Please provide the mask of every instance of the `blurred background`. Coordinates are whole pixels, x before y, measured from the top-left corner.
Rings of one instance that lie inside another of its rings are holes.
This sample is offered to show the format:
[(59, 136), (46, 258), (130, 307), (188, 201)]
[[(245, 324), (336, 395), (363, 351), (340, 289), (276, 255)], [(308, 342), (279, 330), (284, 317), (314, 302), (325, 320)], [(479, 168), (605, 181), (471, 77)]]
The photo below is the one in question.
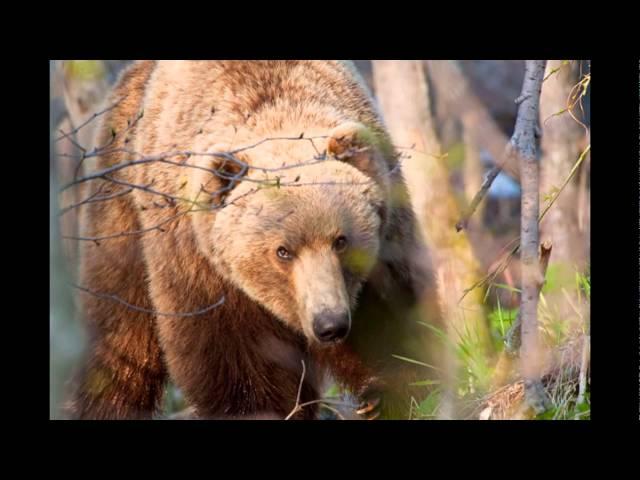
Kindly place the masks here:
[[(444, 308), (452, 328), (442, 333), (454, 374), (447, 385), (432, 386), (427, 399), (415, 404), (412, 419), (452, 418), (479, 419), (524, 418), (586, 419), (590, 417), (588, 366), (589, 359), (590, 151), (590, 62), (585, 60), (548, 60), (540, 101), (540, 208), (552, 204), (541, 223), (541, 240), (553, 244), (537, 313), (548, 357), (543, 380), (552, 404), (543, 414), (528, 414), (522, 405), (524, 393), (511, 343), (519, 304), (520, 270), (519, 255), (511, 252), (520, 234), (520, 189), (518, 175), (506, 167), (498, 175), (461, 233), (453, 227), (460, 220), (514, 132), (525, 69), (525, 60), (412, 61), (420, 70), (410, 79), (403, 65), (367, 60), (353, 61), (378, 103), (396, 145), (417, 151), (403, 166), (423, 232), (435, 255), (435, 267)], [(117, 76), (132, 61), (124, 60), (50, 61), (50, 418), (60, 418), (68, 381), (82, 353), (86, 338), (71, 287), (77, 266), (77, 241), (61, 238), (77, 234), (77, 214), (65, 209), (79, 200), (73, 189), (58, 194), (59, 188), (73, 178), (82, 147), (91, 150), (91, 127), (67, 135), (79, 126), (70, 119), (88, 119), (102, 108), (101, 103)], [(422, 116), (413, 136), (404, 133), (411, 130), (398, 122), (393, 101), (410, 84), (425, 96), (416, 100)], [(169, 387), (165, 403), (166, 414), (176, 413), (185, 407), (178, 391)], [(341, 395), (340, 389), (334, 386), (326, 395)], [(433, 210), (433, 199), (440, 206)]]

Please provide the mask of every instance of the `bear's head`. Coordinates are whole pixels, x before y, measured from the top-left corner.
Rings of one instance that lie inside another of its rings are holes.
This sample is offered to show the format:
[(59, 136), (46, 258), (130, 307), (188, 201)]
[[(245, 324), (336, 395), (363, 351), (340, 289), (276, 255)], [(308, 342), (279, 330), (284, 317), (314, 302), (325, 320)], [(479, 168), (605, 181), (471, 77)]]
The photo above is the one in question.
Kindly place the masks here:
[[(269, 151), (254, 152), (248, 150), (223, 158), (225, 165), (216, 164), (220, 176), (228, 181), (215, 183), (224, 193), (224, 199), (211, 202), (211, 212), (193, 216), (199, 246), (223, 277), (296, 331), (302, 332), (310, 341), (325, 344), (338, 342), (346, 338), (351, 328), (351, 314), (357, 303), (358, 294), (378, 261), (386, 224), (388, 173), (386, 164), (362, 125), (350, 122), (338, 126), (327, 137), (325, 155), (315, 158), (280, 158), (262, 163), (251, 155), (269, 155)], [(206, 185), (206, 172), (201, 168), (203, 177), (198, 184)], [(285, 150), (291, 154), (297, 149)], [(273, 167), (255, 167), (267, 164)]]

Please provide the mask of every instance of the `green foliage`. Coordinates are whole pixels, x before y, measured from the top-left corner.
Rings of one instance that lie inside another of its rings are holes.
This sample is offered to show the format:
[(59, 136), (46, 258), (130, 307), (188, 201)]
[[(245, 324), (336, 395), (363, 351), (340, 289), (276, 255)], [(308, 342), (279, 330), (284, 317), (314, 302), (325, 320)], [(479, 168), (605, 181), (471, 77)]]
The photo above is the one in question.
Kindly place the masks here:
[(410, 363), (430, 368), (436, 369), (438, 368), (434, 366), (420, 361), (405, 357), (393, 354), (392, 357)]
[(419, 403), (412, 397), (412, 410), (411, 419), (418, 419), (427, 420), (436, 418), (440, 407), (442, 393), (440, 389), (435, 389), (427, 395), (427, 397)]
[[(561, 315), (557, 308), (557, 302), (552, 308), (547, 300), (551, 294), (575, 303), (576, 294), (579, 300), (572, 319), (582, 321), (581, 305), (590, 300), (590, 274), (578, 272), (570, 266), (556, 263), (548, 266), (544, 287), (540, 295), (539, 310), (539, 318), (545, 340), (551, 346), (557, 347), (566, 345), (567, 341), (575, 340), (575, 332), (571, 331), (572, 320), (565, 314)], [(477, 336), (467, 328), (463, 328), (461, 332), (455, 331), (456, 337), (447, 333), (434, 325), (418, 321), (418, 323), (432, 331), (437, 339), (454, 352), (458, 363), (455, 379), (456, 402), (460, 404), (476, 402), (491, 392), (493, 376), (496, 372), (495, 358), (482, 348)], [(552, 378), (547, 385), (548, 393), (551, 398), (552, 408), (534, 418), (538, 419), (590, 419), (590, 403), (588, 387), (583, 401), (576, 406), (578, 393), (577, 372), (573, 370), (560, 373), (560, 378)], [(495, 352), (500, 353), (504, 348), (504, 339), (518, 316), (519, 308), (504, 308), (498, 295), (486, 295), (488, 305), (487, 312), (488, 325)], [(437, 417), (441, 402), (442, 390), (437, 382), (425, 380), (411, 385), (434, 389), (419, 403), (412, 398), (412, 419), (431, 419)], [(511, 286), (492, 282), (488, 290), (504, 290), (519, 296), (520, 290)], [(422, 364), (414, 360), (401, 358), (412, 363)]]
[(343, 394), (343, 390), (340, 387), (340, 386), (334, 383), (327, 389), (324, 395), (324, 398), (330, 398), (339, 397)]
[(551, 70), (543, 80), (543, 82), (545, 81), (555, 74), (564, 67), (570, 65), (570, 61), (568, 60), (563, 60), (559, 66)]
[(491, 380), (492, 370), (489, 364), (490, 360), (476, 331), (470, 331), (465, 323), (463, 331), (459, 335), (459, 340), (457, 346), (458, 359), (460, 363), (459, 376), (467, 381), (460, 384), (458, 390), (461, 396), (469, 394), (474, 394), (477, 390), (483, 391), (488, 387)]
[(445, 158), (449, 171), (459, 170), (462, 166), (464, 162), (465, 154), (465, 146), (463, 142), (456, 142), (449, 150)]
[(506, 335), (516, 318), (519, 310), (518, 308), (510, 309), (503, 309), (498, 298), (496, 308), (488, 313), (489, 329), (496, 351), (501, 351), (504, 345), (504, 340)]
[[(465, 395), (487, 387), (491, 377), (491, 369), (489, 365), (489, 358), (481, 340), (477, 332), (470, 330), (466, 324), (461, 332), (456, 330), (458, 340), (454, 343), (444, 331), (434, 325), (423, 322), (417, 322), (421, 325), (429, 328), (444, 345), (446, 348), (450, 348), (455, 353), (459, 367), (456, 373), (456, 378), (460, 386), (461, 395)], [(414, 363), (421, 364), (423, 363), (401, 357), (396, 357)], [(437, 367), (430, 366), (432, 369)]]
[(436, 380), (422, 380), (424, 381), (419, 381), (410, 383), (409, 385), (412, 386), (430, 386), (440, 384), (440, 382)]
[(576, 289), (579, 296), (579, 300), (581, 300), (581, 296), (584, 294), (586, 301), (590, 301), (590, 272), (587, 271), (585, 274), (581, 274), (577, 271), (575, 277), (576, 285)]
[(554, 405), (553, 407), (535, 417), (536, 420), (590, 420), (590, 396), (588, 390), (585, 394), (585, 398), (583, 402), (579, 404), (577, 404), (573, 401)]
[(65, 69), (68, 76), (72, 78), (76, 78), (81, 80), (88, 81), (96, 80), (103, 77), (106, 73), (105, 65), (102, 61), (92, 60), (74, 60), (65, 62)]
[(544, 294), (561, 292), (561, 289), (571, 287), (575, 284), (576, 273), (574, 269), (565, 264), (559, 263), (550, 263), (548, 266), (545, 278), (545, 282), (541, 291)]

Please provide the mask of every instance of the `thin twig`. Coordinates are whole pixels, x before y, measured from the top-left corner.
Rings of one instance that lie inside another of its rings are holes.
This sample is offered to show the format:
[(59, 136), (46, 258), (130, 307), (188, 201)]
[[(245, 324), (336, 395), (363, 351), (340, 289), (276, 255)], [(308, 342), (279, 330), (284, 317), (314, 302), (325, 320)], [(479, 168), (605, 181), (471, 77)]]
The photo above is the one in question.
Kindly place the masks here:
[(84, 241), (91, 241), (98, 243), (103, 240), (111, 239), (128, 236), (140, 235), (152, 231), (157, 230), (164, 233), (165, 231), (162, 226), (187, 214), (195, 210), (186, 210), (170, 217), (151, 227), (133, 231), (121, 232), (114, 234), (96, 237), (72, 236), (61, 236), (65, 239)]
[[(67, 138), (72, 145), (81, 151), (83, 155), (82, 155), (83, 157), (87, 150), (78, 143), (71, 137), (70, 136), (66, 136), (62, 138)], [(66, 135), (62, 129), (61, 129), (58, 131), (64, 135)]]
[(470, 204), (463, 214), (461, 219), (456, 224), (456, 231), (459, 232), (462, 230), (467, 228), (469, 220), (486, 194), (497, 176), (502, 170), (500, 166), (494, 166), (487, 174), (483, 182), (479, 191), (475, 195)]
[(285, 420), (288, 420), (296, 413), (301, 410), (300, 403), (301, 394), (304, 380), (306, 373), (306, 368), (305, 364), (304, 359), (301, 360), (302, 368), (302, 372), (298, 388), (296, 400), (294, 407), (287, 417), (285, 417)]
[(289, 420), (297, 413), (301, 411), (304, 407), (317, 404), (320, 404), (333, 411), (341, 418), (345, 418), (337, 411), (329, 407), (328, 405), (344, 406), (351, 407), (353, 406), (346, 402), (339, 401), (326, 398), (313, 400), (302, 403), (300, 403), (301, 393), (302, 395), (302, 389), (306, 373), (306, 366), (304, 360), (301, 360), (302, 368), (302, 372), (298, 388), (295, 405), (289, 414), (285, 418), (284, 420)]
[(104, 114), (113, 109), (127, 97), (125, 95), (110, 106), (101, 111), (95, 113), (79, 126), (67, 133), (61, 132), (64, 134), (58, 138), (53, 142), (57, 142), (73, 135), (83, 128), (99, 116)]
[(85, 199), (81, 201), (63, 208), (58, 214), (58, 216), (62, 216), (69, 211), (75, 208), (77, 208), (85, 204), (94, 203), (111, 199), (126, 195), (133, 191), (133, 188), (129, 188), (124, 190), (116, 192), (117, 193), (97, 197), (97, 194), (101, 192), (98, 190), (91, 195)]
[(178, 313), (167, 313), (141, 307), (128, 303), (115, 295), (96, 292), (87, 288), (72, 283), (71, 286), (79, 290), (97, 297), (100, 298), (110, 300), (122, 304), (128, 308), (139, 312), (152, 314), (158, 316), (181, 317), (188, 317), (200, 315), (208, 312), (222, 305), (225, 300), (224, 295), (219, 301), (200, 310), (190, 312)]

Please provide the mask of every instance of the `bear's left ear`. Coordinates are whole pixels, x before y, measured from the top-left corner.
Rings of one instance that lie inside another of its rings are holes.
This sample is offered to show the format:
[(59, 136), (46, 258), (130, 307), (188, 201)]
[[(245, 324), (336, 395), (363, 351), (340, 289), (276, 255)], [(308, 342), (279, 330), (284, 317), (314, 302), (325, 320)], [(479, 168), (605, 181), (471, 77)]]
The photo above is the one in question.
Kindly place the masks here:
[(327, 155), (331, 158), (346, 162), (375, 178), (379, 173), (375, 167), (374, 154), (374, 150), (377, 144), (375, 134), (363, 124), (351, 121), (347, 121), (337, 126), (331, 130), (327, 144)]
[(241, 152), (233, 152), (231, 146), (222, 142), (207, 149), (207, 153), (203, 155), (194, 155), (192, 162), (193, 167), (189, 179), (189, 198), (198, 198), (206, 204), (221, 204), (234, 188), (241, 182), (247, 171), (249, 165), (247, 157)]

